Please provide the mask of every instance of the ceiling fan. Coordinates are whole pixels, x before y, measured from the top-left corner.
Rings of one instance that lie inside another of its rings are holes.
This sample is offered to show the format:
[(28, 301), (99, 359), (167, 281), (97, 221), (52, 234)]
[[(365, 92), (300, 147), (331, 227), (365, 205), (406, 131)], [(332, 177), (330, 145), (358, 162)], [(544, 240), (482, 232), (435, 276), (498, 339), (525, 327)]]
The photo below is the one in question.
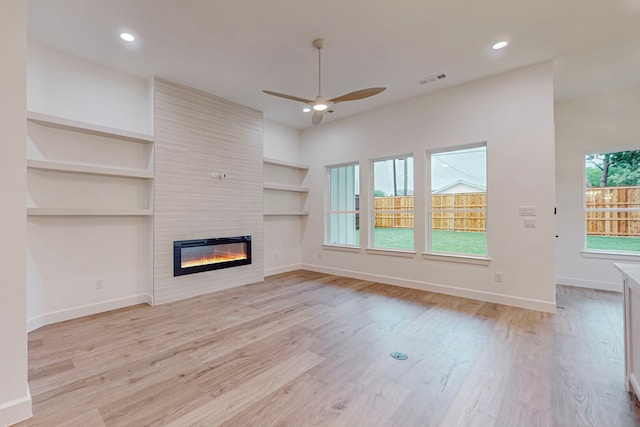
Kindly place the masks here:
[(313, 125), (317, 125), (322, 121), (324, 113), (331, 112), (330, 107), (336, 103), (364, 99), (378, 94), (387, 89), (383, 87), (369, 88), (351, 92), (341, 96), (330, 99), (326, 99), (322, 95), (321, 64), (321, 52), (324, 45), (324, 39), (320, 39), (313, 40), (313, 45), (318, 51), (318, 94), (314, 100), (307, 99), (266, 90), (262, 91), (270, 95), (284, 98), (304, 103), (308, 105), (313, 111), (312, 121)]

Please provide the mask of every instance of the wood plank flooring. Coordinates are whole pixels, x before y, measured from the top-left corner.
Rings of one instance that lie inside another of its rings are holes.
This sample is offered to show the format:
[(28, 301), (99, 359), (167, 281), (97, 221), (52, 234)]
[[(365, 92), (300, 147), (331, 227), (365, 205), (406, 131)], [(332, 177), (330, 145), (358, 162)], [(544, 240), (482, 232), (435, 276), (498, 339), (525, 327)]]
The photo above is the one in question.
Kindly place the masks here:
[[(557, 316), (488, 303), (316, 273), (301, 271), (270, 277), (267, 281), (152, 308), (142, 305), (44, 327), (29, 334), (29, 382), (34, 404), (34, 417), (17, 426), (252, 426), (517, 427), (617, 427), (640, 426), (640, 408), (623, 387), (622, 297), (618, 294), (559, 286)], [(389, 357), (392, 350), (408, 353), (409, 359), (401, 362)]]

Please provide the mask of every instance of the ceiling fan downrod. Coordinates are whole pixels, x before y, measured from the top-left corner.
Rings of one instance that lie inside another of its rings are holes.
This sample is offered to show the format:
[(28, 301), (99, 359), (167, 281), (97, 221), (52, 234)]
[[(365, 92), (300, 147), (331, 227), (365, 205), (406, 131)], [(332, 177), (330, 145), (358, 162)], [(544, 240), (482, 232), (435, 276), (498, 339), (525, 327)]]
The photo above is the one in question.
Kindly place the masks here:
[(313, 42), (313, 46), (318, 50), (318, 97), (321, 97), (322, 92), (321, 77), (321, 55), (322, 49), (324, 45), (324, 39), (320, 38), (319, 39), (315, 39)]

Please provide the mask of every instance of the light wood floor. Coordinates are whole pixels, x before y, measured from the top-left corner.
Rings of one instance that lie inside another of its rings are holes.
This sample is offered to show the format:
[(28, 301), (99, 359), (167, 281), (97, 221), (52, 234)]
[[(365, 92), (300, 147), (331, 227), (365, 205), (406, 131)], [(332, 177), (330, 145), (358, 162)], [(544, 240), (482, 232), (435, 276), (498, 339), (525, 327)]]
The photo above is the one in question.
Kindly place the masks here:
[[(640, 411), (623, 386), (622, 301), (618, 294), (565, 287), (558, 288), (558, 315), (554, 315), (316, 273), (296, 272), (271, 277), (265, 282), (158, 307), (138, 306), (44, 327), (29, 334), (30, 387), (34, 403), (34, 417), (18, 426), (140, 426), (155, 425), (188, 426), (371, 426), (514, 427), (541, 426), (575, 427), (592, 426), (615, 427), (640, 426)], [(390, 357), (392, 351), (406, 352), (410, 359), (401, 362)]]

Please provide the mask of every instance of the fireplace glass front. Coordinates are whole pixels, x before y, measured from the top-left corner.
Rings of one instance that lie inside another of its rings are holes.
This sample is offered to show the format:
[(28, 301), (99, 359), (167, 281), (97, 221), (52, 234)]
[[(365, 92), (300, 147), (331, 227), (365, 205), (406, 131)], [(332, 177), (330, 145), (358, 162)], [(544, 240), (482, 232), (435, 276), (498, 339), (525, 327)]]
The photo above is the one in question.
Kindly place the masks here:
[(192, 240), (174, 241), (174, 276), (178, 276), (200, 272), (244, 265), (251, 264), (251, 236), (238, 236), (232, 237)]

